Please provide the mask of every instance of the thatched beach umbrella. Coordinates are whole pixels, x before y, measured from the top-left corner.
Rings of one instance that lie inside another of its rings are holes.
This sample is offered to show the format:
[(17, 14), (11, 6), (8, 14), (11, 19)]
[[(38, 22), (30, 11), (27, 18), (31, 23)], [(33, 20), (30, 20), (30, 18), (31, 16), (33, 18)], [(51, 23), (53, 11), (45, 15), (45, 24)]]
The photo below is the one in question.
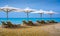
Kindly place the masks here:
[(39, 11), (33, 12), (31, 13), (36, 13), (40, 14), (40, 17), (42, 20), (43, 16), (43, 15), (45, 11), (44, 11), (40, 9)]
[(29, 19), (29, 15), (28, 15), (30, 12), (34, 12), (36, 10), (32, 9), (31, 9), (27, 7), (27, 8), (24, 9), (24, 12), (28, 13), (27, 14), (27, 18), (29, 21), (28, 17)]
[(17, 9), (19, 8), (10, 7), (7, 5), (3, 7), (0, 7), (0, 11), (3, 11), (7, 13), (7, 21), (8, 19), (8, 12), (15, 11), (19, 10)]
[(46, 14), (49, 14), (51, 19), (52, 19), (53, 15), (52, 17), (53, 14), (57, 14), (57, 13), (51, 10), (50, 11), (46, 11)]

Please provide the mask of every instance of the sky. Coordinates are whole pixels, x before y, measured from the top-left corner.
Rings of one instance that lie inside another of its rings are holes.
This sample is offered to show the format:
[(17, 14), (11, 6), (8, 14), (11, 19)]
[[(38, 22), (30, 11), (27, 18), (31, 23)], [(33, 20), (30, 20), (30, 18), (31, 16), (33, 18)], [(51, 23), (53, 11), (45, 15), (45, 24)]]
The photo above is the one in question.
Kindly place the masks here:
[[(51, 10), (55, 12), (59, 13), (59, 14), (53, 14), (53, 18), (60, 18), (60, 15), (59, 17), (60, 14), (60, 0), (0, 0), (0, 7), (4, 7), (5, 5), (9, 5), (9, 6), (18, 8), (25, 9), (27, 7), (31, 8), (32, 9), (40, 10), (41, 9), (47, 11)], [(16, 13), (18, 12), (11, 12), (13, 11), (9, 12), (9, 16), (8, 14), (9, 18), (26, 18), (27, 16), (25, 12), (20, 12)], [(40, 14), (37, 14), (29, 13), (29, 18), (40, 18)], [(2, 11), (0, 11), (0, 18), (6, 18), (6, 12)], [(49, 18), (50, 15), (48, 14), (43, 14), (44, 19), (45, 18)]]

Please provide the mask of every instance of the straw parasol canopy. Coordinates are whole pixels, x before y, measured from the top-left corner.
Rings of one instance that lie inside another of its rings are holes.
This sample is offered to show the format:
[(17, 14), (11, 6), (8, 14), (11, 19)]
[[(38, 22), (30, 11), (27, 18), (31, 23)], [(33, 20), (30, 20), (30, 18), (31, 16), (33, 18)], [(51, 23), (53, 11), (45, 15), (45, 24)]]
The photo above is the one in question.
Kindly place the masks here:
[(31, 9), (28, 7), (23, 10), (23, 11), (27, 13), (27, 19), (29, 20), (28, 17), (29, 19), (29, 15), (28, 15), (30, 12), (34, 12), (35, 10), (36, 9)]
[(8, 19), (8, 12), (15, 11), (15, 12), (19, 10), (19, 8), (10, 7), (7, 5), (3, 7), (0, 7), (0, 11), (3, 11), (7, 13), (7, 21)]
[(44, 17), (42, 17), (45, 11), (41, 9), (39, 11), (33, 12), (31, 13), (35, 13), (40, 14), (41, 19), (42, 18)]
[(50, 17), (51, 19), (53, 14), (57, 14), (57, 13), (51, 10), (49, 11), (45, 11), (47, 12), (45, 13), (50, 15)]

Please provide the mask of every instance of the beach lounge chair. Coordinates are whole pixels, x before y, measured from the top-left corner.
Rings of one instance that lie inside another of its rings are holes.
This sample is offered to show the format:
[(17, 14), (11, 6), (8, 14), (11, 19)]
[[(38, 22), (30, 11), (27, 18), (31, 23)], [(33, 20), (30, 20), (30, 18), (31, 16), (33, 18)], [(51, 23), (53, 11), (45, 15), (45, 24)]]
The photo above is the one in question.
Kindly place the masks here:
[(31, 21), (25, 22), (27, 21), (23, 21), (23, 24), (26, 25), (31, 26), (35, 26), (36, 24)]
[(47, 23), (43, 20), (41, 20), (40, 22), (41, 24), (45, 24)]
[(47, 20), (48, 23), (59, 23), (53, 20)]
[(12, 28), (13, 27), (14, 27), (12, 23), (9, 21), (7, 21), (8, 27)]
[(24, 19), (23, 24), (28, 24), (28, 21), (27, 23)]
[(7, 22), (6, 24), (3, 20), (2, 22), (2, 26), (3, 28), (7, 28), (8, 27)]
[(28, 25), (32, 25), (30, 26), (34, 25), (32, 21), (28, 21)]
[(33, 26), (37, 26), (37, 24), (32, 22), (33, 21), (28, 21), (28, 25)]
[(17, 24), (12, 24), (9, 20), (7, 23), (10, 28), (19, 28), (20, 26), (20, 24), (15, 25)]
[(35, 22), (40, 23), (40, 21), (38, 20)]
[(28, 21), (27, 23), (25, 20), (21, 22), (23, 22), (23, 25), (21, 26), (27, 26), (28, 25)]
[(37, 19), (37, 23), (44, 24), (45, 24), (47, 23), (43, 20), (39, 21)]

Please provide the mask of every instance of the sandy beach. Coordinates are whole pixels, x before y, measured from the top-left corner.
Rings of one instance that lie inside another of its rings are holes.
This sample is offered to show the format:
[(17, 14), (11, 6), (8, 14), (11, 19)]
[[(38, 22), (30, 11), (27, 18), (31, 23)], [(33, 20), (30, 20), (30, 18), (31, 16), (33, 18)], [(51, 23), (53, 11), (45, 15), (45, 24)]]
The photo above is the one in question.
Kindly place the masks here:
[(56, 24), (49, 25), (39, 26), (33, 26), (26, 28), (21, 28), (15, 29), (3, 28), (0, 27), (0, 36), (60, 36), (60, 23), (56, 23)]

